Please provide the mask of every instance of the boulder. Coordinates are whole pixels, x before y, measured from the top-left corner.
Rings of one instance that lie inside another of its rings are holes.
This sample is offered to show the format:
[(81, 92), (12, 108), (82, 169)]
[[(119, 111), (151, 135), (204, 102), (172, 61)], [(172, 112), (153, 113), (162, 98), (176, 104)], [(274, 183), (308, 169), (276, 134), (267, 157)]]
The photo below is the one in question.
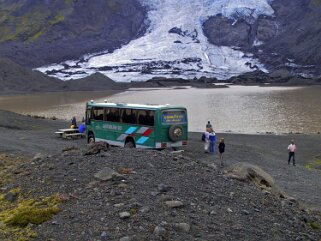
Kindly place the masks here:
[(106, 167), (104, 168), (95, 174), (94, 177), (102, 181), (114, 180), (117, 179), (117, 180), (122, 178), (122, 175), (121, 175), (117, 172), (110, 168)]
[(227, 177), (236, 179), (242, 181), (248, 181), (253, 183), (257, 186), (264, 190), (267, 190), (274, 194), (281, 196), (286, 196), (282, 190), (276, 185), (275, 181), (272, 176), (267, 173), (259, 167), (248, 163), (237, 163), (227, 168), (226, 173)]
[(87, 150), (84, 151), (83, 155), (95, 155), (101, 152), (102, 151), (108, 151), (109, 149), (109, 144), (105, 142), (96, 142), (98, 143), (94, 143), (88, 146)]

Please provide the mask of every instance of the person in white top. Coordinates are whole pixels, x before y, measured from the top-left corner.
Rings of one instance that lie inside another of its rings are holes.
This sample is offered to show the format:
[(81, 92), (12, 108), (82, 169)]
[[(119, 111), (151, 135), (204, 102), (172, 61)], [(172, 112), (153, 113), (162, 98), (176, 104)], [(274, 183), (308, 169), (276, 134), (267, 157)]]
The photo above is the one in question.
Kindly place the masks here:
[(293, 160), (293, 166), (297, 165), (295, 163), (295, 157), (296, 145), (294, 144), (294, 140), (291, 140), (291, 143), (288, 147), (289, 156), (288, 161), (288, 165), (290, 165), (291, 157)]

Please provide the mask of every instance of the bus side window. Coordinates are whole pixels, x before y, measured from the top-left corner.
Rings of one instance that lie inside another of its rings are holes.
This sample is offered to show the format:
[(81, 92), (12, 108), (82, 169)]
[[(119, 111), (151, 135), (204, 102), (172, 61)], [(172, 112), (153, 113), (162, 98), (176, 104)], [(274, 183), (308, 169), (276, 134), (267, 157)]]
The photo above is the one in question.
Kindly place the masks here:
[(138, 124), (136, 123), (137, 115), (137, 111), (132, 109), (123, 109), (122, 112), (122, 121), (123, 123)]
[(153, 126), (154, 126), (154, 115), (155, 115), (154, 111), (150, 110), (140, 110), (140, 112), (139, 110), (137, 114), (138, 116), (138, 124), (142, 125)]
[(107, 108), (106, 111), (106, 120), (112, 122), (119, 122), (120, 120), (119, 111), (121, 111), (117, 108)]
[(146, 115), (147, 121), (147, 125), (152, 126), (154, 126), (154, 115), (155, 115), (154, 111), (147, 111), (147, 117)]
[(138, 123), (138, 124), (142, 125), (146, 125), (146, 111), (142, 110), (140, 112), (139, 110)]
[(112, 117), (111, 108), (106, 108), (106, 121), (112, 121)]

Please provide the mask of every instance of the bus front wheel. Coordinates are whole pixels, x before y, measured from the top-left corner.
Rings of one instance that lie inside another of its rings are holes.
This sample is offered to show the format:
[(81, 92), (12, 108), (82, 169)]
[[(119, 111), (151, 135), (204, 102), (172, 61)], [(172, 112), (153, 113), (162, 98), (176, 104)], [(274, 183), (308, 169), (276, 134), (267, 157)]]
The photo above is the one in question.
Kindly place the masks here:
[(94, 144), (95, 143), (95, 139), (94, 134), (90, 133), (92, 134), (89, 134), (88, 139), (88, 144)]

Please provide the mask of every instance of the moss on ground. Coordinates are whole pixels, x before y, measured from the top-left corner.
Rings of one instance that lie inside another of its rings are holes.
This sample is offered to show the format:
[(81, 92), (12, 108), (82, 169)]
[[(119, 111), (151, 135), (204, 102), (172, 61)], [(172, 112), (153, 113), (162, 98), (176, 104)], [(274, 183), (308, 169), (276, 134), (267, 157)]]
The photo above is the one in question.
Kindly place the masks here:
[[(13, 240), (26, 241), (36, 237), (36, 233), (33, 231), (32, 226), (51, 220), (55, 214), (59, 213), (59, 204), (63, 201), (58, 194), (53, 195), (49, 197), (40, 197), (38, 198), (30, 197), (30, 194), (23, 194), (19, 188), (15, 188), (8, 191), (3, 191), (0, 195), (0, 240)], [(5, 185), (12, 184), (13, 180), (12, 175), (18, 170), (17, 166), (23, 161), (25, 164), (26, 158), (17, 158), (3, 154), (0, 154), (0, 186), (5, 190)]]
[(20, 10), (25, 4), (22, 0), (20, 4), (16, 3), (9, 3), (5, 4), (0, 1), (0, 43), (8, 41), (17, 40), (31, 42), (38, 40), (42, 36), (46, 34), (51, 28), (53, 26), (59, 23), (64, 21), (66, 16), (70, 15), (73, 11), (74, 1), (72, 0), (65, 0), (65, 6), (55, 7), (55, 4), (50, 8), (45, 4), (41, 2), (35, 4), (23, 11), (23, 13), (19, 15), (16, 15), (15, 12)]
[(312, 161), (304, 166), (307, 168), (310, 169), (316, 169), (321, 170), (321, 156), (315, 156), (313, 161)]

